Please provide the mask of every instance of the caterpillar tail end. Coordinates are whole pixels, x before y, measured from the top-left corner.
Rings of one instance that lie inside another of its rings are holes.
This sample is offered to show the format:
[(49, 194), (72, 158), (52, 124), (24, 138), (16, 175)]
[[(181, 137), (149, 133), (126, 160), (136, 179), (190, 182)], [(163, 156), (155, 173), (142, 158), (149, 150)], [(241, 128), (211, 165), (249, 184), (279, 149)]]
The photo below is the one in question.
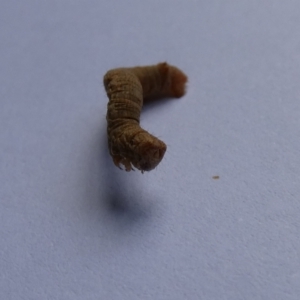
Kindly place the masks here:
[(165, 87), (164, 87), (166, 95), (170, 97), (180, 98), (181, 97), (186, 93), (186, 84), (188, 80), (188, 79), (187, 75), (178, 68), (174, 66), (170, 65), (165, 62), (166, 63), (161, 63), (158, 65), (160, 70), (160, 72), (163, 78), (165, 78)]
[(187, 77), (182, 71), (175, 67), (171, 67), (170, 73), (171, 79), (171, 85), (170, 89), (171, 93), (174, 97), (179, 98), (183, 96), (185, 94), (186, 90), (186, 84), (188, 79)]

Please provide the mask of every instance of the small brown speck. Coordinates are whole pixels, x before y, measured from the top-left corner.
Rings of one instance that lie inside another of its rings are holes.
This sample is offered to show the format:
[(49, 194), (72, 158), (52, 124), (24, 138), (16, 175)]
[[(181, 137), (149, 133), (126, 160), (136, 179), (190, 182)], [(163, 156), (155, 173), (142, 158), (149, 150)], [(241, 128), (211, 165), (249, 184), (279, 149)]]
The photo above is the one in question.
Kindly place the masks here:
[(220, 176), (216, 175), (216, 176), (211, 177), (216, 180), (220, 178)]

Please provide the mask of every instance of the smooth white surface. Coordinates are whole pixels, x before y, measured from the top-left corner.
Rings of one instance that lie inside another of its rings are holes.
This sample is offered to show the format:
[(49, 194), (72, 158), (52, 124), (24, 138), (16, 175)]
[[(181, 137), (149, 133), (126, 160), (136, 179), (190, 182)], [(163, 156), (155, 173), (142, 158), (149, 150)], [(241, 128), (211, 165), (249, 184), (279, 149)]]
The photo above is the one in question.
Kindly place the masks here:
[[(0, 299), (73, 299), (134, 299), (210, 300), (299, 299), (300, 295), (300, 203), (300, 117), (300, 34), (300, 1), (243, 0), (181, 1), (174, 0), (132, 1), (24, 1), (2, 0), (0, 4), (0, 293)], [(107, 152), (105, 119), (107, 99), (101, 80), (107, 70), (116, 67), (153, 64), (165, 60), (181, 68), (189, 77), (188, 91), (185, 98), (147, 105), (142, 116), (142, 126), (165, 141), (169, 147), (164, 159), (157, 169), (143, 175), (137, 172), (126, 173), (115, 168)], [(219, 174), (220, 180), (211, 179)]]

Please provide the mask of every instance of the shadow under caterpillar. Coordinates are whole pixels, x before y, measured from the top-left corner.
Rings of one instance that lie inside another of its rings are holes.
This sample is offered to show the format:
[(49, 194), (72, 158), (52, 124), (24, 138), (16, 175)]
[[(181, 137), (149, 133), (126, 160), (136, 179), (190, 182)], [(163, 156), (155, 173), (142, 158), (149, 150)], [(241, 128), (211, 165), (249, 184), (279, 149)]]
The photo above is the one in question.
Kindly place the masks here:
[(114, 69), (107, 72), (104, 77), (104, 85), (109, 99), (106, 120), (107, 118), (108, 147), (115, 165), (120, 168), (120, 163), (125, 166), (126, 171), (133, 170), (133, 166), (143, 172), (152, 170), (160, 163), (165, 153), (167, 148), (166, 144), (140, 127), (140, 115), (143, 103), (143, 99), (151, 99), (167, 97), (172, 97), (181, 98), (185, 93), (185, 85), (187, 81), (187, 76), (179, 69), (166, 63), (160, 63), (156, 65), (139, 67)]

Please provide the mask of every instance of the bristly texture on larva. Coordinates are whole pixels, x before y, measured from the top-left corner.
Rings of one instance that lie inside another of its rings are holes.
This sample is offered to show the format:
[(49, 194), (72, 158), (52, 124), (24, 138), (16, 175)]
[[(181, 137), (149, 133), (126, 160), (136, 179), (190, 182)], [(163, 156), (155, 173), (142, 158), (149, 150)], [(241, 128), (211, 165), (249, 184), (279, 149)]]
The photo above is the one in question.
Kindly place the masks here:
[(125, 167), (126, 171), (130, 171), (134, 167), (142, 171), (149, 171), (155, 168), (159, 164), (163, 157), (167, 148), (165, 143), (141, 128), (139, 124), (140, 120), (140, 115), (143, 103), (143, 99), (150, 99), (168, 97), (174, 97), (179, 98), (185, 94), (185, 85), (187, 81), (187, 76), (179, 69), (166, 63), (160, 63), (156, 65), (140, 67), (114, 69), (107, 72), (104, 77), (104, 84), (109, 100), (106, 120), (107, 119), (108, 144), (110, 153), (116, 166), (120, 167), (122, 163)]

